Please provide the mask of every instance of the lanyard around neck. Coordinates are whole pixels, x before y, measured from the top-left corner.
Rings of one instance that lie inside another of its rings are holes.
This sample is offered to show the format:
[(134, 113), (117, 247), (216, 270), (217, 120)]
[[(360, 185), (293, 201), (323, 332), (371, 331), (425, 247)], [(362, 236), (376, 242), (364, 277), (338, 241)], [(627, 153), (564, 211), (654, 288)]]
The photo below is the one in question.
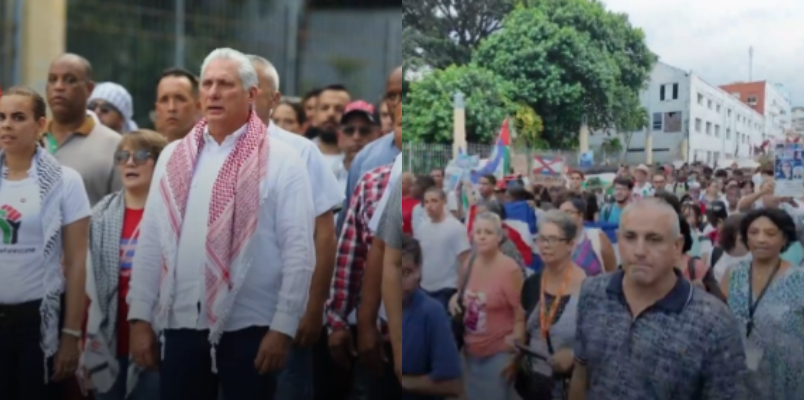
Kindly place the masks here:
[(50, 133), (46, 133), (44, 138), (46, 146), (48, 153), (53, 154), (55, 154), (58, 149), (59, 145), (57, 141), (54, 136)]
[(767, 290), (772, 283), (775, 276), (780, 269), (782, 262), (780, 258), (777, 264), (772, 271), (768, 278), (766, 283), (754, 301), (753, 286), (753, 261), (749, 268), (748, 275), (748, 298), (749, 302), (748, 307), (748, 321), (746, 327), (746, 337), (749, 337), (754, 327), (754, 315), (759, 304), (765, 295)]

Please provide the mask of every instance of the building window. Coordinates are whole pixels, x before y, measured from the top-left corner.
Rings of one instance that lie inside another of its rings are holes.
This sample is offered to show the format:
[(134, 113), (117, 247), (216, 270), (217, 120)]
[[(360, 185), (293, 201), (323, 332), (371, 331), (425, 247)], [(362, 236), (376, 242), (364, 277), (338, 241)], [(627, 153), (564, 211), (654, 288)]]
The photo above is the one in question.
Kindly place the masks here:
[(730, 117), (732, 116), (732, 111), (731, 109), (727, 109), (727, 116)]
[(714, 131), (715, 137), (720, 137), (720, 126), (716, 124), (715, 126), (714, 124)]
[(701, 119), (697, 118), (696, 117), (695, 124), (695, 131), (700, 133), (701, 131), (702, 123)]
[(712, 126), (711, 122), (706, 122), (706, 129), (705, 133), (708, 135), (711, 135), (712, 133)]
[(703, 95), (699, 93), (697, 95), (697, 101), (699, 105), (703, 105)]
[(679, 95), (679, 84), (677, 83), (673, 83), (672, 88), (672, 98), (673, 100), (677, 100)]
[(716, 112), (719, 113), (720, 113), (721, 109), (721, 107), (718, 103), (718, 105), (716, 105)]
[(757, 97), (754, 95), (749, 95), (747, 98), (746, 102), (749, 106), (753, 106), (752, 107), (757, 105)]
[(727, 128), (726, 131), (726, 140), (730, 140), (731, 134), (730, 129)]
[(713, 108), (713, 104), (712, 100), (708, 100), (707, 102), (707, 106), (710, 110), (711, 109)]
[(682, 112), (668, 112), (664, 114), (664, 133), (676, 133), (681, 132), (682, 122)]
[(662, 114), (660, 113), (653, 113), (653, 117), (652, 124), (653, 131), (660, 131), (662, 128)]

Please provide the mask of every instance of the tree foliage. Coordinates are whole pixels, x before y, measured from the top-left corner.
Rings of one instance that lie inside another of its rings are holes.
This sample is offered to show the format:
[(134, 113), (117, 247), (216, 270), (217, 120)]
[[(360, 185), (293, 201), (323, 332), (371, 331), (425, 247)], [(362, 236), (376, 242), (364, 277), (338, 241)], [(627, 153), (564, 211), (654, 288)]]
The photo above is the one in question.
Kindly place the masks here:
[(512, 100), (516, 93), (516, 87), (488, 70), (471, 65), (452, 66), (442, 70), (436, 70), (426, 75), (420, 80), (411, 82), (410, 91), (406, 98), (404, 120), (406, 140), (430, 143), (452, 143), (453, 133), (454, 95), (458, 92), (463, 93), (466, 117), (465, 121), (467, 142), (490, 143), (498, 132), (503, 120), (512, 116), (516, 130), (526, 140), (534, 140), (538, 137), (542, 124), (541, 120), (528, 105)]
[[(470, 61), (472, 52), (482, 40), (500, 28), (502, 20), (513, 8), (515, 0), (403, 0), (403, 26), (409, 31), (408, 38), (412, 47), (418, 50), (418, 57), (425, 64), (433, 68), (445, 68), (453, 64), (462, 65)], [(403, 56), (407, 60), (409, 53)]]
[(657, 58), (646, 46), (643, 31), (631, 26), (626, 15), (608, 12), (600, 2), (587, 0), (539, 0), (520, 5), (505, 18), (503, 28), (483, 41), (474, 54), (473, 61), (513, 83), (518, 88), (514, 100), (527, 103), (544, 118), (545, 126), (544, 138), (555, 147), (571, 147), (577, 143), (577, 133), (584, 116), (592, 130), (619, 128), (640, 125), (635, 114), (639, 114), (637, 94), (643, 87)]

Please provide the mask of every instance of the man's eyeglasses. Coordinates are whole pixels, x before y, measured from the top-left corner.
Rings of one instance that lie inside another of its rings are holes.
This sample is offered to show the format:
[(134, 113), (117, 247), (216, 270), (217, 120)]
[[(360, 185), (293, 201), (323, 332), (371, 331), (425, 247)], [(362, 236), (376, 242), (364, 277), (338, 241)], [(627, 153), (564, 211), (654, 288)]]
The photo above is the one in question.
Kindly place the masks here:
[(402, 99), (402, 93), (396, 92), (398, 93), (387, 93), (385, 96), (385, 100), (390, 103), (395, 104), (401, 101)]
[(145, 164), (152, 156), (151, 152), (144, 150), (138, 150), (133, 152), (122, 150), (115, 152), (114, 157), (115, 163), (119, 165), (126, 164), (131, 159), (133, 159), (135, 165), (139, 166)]
[(352, 136), (356, 133), (363, 137), (368, 136), (373, 132), (373, 128), (368, 126), (362, 126), (358, 127), (354, 126), (343, 126), (340, 132), (348, 136)]
[(112, 112), (119, 112), (115, 107), (110, 104), (103, 102), (93, 101), (88, 104), (87, 109), (102, 114), (106, 114)]

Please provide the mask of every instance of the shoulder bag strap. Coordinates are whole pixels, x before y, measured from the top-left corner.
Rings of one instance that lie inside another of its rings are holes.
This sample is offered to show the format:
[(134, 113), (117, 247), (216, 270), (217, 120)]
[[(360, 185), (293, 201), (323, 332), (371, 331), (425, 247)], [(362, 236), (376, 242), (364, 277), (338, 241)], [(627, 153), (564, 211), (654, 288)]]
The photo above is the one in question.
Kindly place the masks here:
[(464, 307), (463, 300), (464, 294), (469, 282), (476, 257), (476, 252), (472, 251), (469, 258), (466, 272), (464, 276), (458, 292), (458, 304), (462, 312), (464, 311)]

